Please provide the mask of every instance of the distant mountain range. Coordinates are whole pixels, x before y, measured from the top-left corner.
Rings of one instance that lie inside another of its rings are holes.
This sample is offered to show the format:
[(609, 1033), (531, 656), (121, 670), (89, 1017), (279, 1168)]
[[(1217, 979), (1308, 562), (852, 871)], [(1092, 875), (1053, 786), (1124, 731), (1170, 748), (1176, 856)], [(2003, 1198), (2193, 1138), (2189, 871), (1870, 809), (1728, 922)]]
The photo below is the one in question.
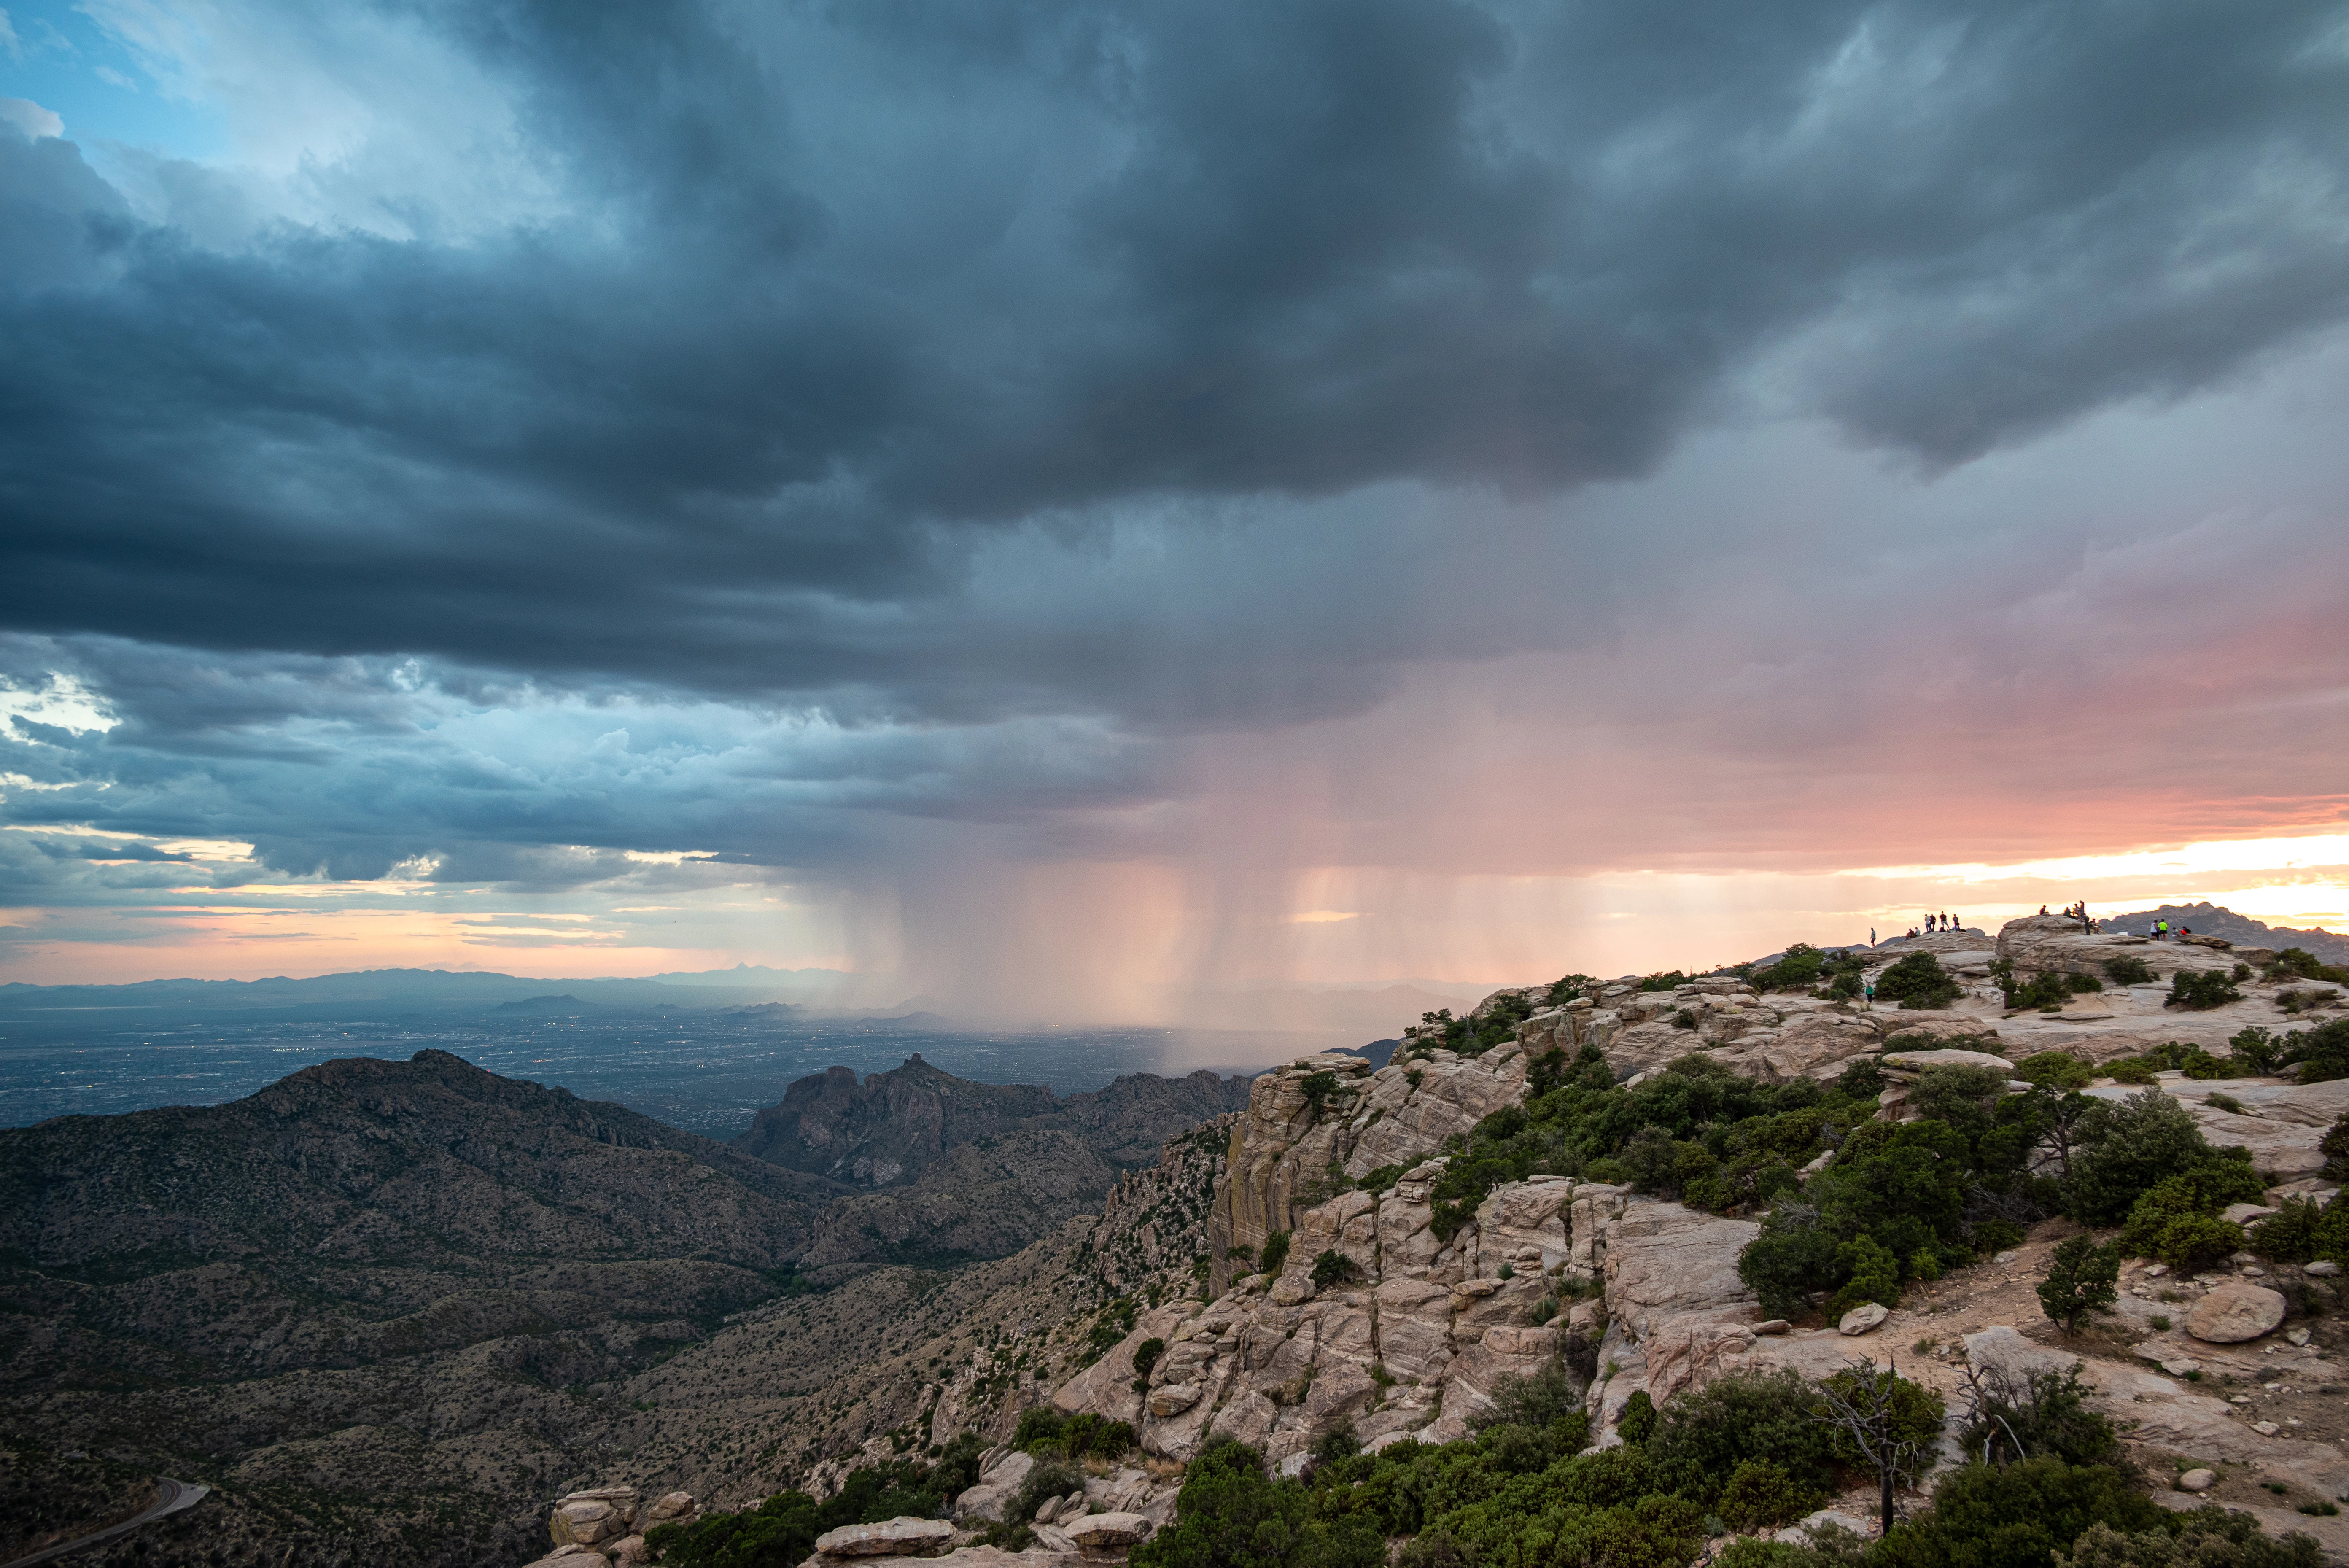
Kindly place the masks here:
[(2158, 919), (2189, 927), (2197, 934), (2214, 936), (2240, 945), (2267, 947), (2280, 950), (2297, 946), (2326, 963), (2349, 963), (2349, 937), (2320, 929), (2271, 926), (2206, 901), (2185, 905), (2166, 904), (2154, 909), (2108, 916), (2095, 915), (2103, 929), (2137, 933), (2147, 931)]
[(767, 1002), (807, 1006), (815, 987), (792, 983), (791, 976), (837, 975), (837, 971), (740, 969), (702, 975), (554, 980), (494, 972), (415, 969), (383, 969), (299, 978), (278, 976), (252, 981), (168, 979), (118, 984), (42, 985), (20, 981), (0, 984), (0, 1013), (90, 1009), (146, 1008), (250, 1010), (326, 1008), (378, 1017), (403, 1012), (473, 1010), (545, 1011), (602, 1007), (641, 1009), (658, 1006), (722, 1007)]

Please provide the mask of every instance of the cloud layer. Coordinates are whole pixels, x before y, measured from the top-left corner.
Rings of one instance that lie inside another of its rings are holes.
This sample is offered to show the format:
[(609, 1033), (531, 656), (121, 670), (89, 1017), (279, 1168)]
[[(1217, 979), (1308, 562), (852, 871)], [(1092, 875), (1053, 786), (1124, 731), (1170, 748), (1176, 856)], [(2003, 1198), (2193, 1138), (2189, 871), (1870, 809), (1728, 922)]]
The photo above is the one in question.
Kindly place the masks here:
[[(1041, 866), (1177, 867), (1187, 892), (1152, 892), (1150, 961), (1218, 967), (1321, 866), (1535, 872), (1874, 864), (2094, 839), (2279, 830), (2338, 815), (2340, 468), (2319, 432), (2343, 410), (2338, 325), (2349, 299), (2349, 11), (2339, 5), (1566, 7), (1382, 0), (1276, 5), (741, 6), (94, 7), (163, 91), (217, 111), (237, 149), (225, 159), (0, 131), (0, 618), (12, 691), (89, 692), (111, 722), (78, 731), (22, 714), (0, 742), (11, 822), (253, 845), (206, 877), (416, 878), (538, 890), (636, 885), (630, 850), (824, 882), (966, 970), (1012, 968), (1053, 920), (965, 963), (950, 927)], [(131, 903), (188, 874), (180, 860), (94, 860), (59, 836), (2, 834), (8, 904), (49, 909)], [(1078, 919), (1143, 896), (1106, 871)]]

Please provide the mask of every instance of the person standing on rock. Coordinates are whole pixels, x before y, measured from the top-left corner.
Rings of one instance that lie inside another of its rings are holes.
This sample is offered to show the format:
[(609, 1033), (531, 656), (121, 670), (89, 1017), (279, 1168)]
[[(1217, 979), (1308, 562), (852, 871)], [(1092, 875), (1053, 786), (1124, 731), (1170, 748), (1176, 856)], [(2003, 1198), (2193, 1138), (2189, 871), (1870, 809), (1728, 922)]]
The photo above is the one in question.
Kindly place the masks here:
[(1869, 941), (1868, 945), (1872, 948), (1877, 945), (1877, 932), (1875, 928), (1871, 928), (1869, 934)]
[(1865, 986), (1864, 996), (1864, 1010), (1872, 1011), (1876, 987), (1872, 981)]

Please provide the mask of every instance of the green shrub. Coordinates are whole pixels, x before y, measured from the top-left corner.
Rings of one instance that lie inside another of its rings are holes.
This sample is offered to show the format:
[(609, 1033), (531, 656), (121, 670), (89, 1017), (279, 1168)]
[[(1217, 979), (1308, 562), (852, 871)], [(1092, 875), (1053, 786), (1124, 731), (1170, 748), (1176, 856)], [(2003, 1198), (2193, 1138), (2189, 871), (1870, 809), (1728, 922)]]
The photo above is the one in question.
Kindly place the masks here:
[(2337, 1018), (2309, 1033), (2287, 1037), (2292, 1043), (2285, 1060), (2296, 1066), (2298, 1081), (2307, 1084), (2349, 1078), (2349, 1018)]
[(1886, 970), (1877, 981), (1877, 994), (1881, 1000), (1897, 1001), (1909, 1009), (1933, 1009), (1946, 1006), (1962, 994), (1962, 987), (1942, 969), (1936, 956), (1927, 950), (1908, 953)]
[(1986, 1462), (2005, 1462), (2033, 1457), (2053, 1457), (2075, 1465), (2105, 1464), (2129, 1474), (2134, 1469), (2111, 1422), (2089, 1407), (2081, 1362), (2060, 1373), (2044, 1370), (2016, 1374), (1993, 1366), (1972, 1385), (1975, 1397), (1959, 1438), (1965, 1456)]
[(2215, 970), (2181, 970), (2173, 974), (2171, 992), (2165, 1004), (2194, 1010), (2207, 1010), (2242, 1000), (2241, 994), (2234, 981), (2227, 972)]
[(2011, 964), (2004, 964), (1993, 971), (2009, 1009), (2060, 1009), (2072, 996), (2103, 991), (2103, 982), (2093, 976), (2058, 971), (2044, 971), (2025, 981), (2015, 976)]
[(2178, 1270), (2189, 1271), (2242, 1247), (2245, 1238), (2241, 1228), (2218, 1217), (2228, 1202), (2241, 1200), (2232, 1194), (2239, 1189), (2200, 1179), (2199, 1172), (2165, 1178), (2145, 1192), (2133, 1204), (2118, 1241), (2130, 1255), (2155, 1258)]
[(2294, 1532), (2276, 1541), (2261, 1534), (2254, 1516), (2207, 1505), (2165, 1521), (2165, 1528), (2125, 1533), (2101, 1522), (2091, 1524), (2077, 1537), (2069, 1554), (2056, 1552), (2057, 1568), (2318, 1568), (2324, 1557), (2314, 1539)]
[(794, 1568), (812, 1552), (813, 1542), (828, 1527), (819, 1522), (817, 1501), (802, 1492), (788, 1490), (768, 1498), (757, 1510), (732, 1513), (709, 1513), (688, 1524), (667, 1523), (653, 1526), (647, 1533), (647, 1544), (666, 1563), (696, 1568)]
[(1590, 976), (1577, 973), (1565, 975), (1551, 984), (1544, 999), (1544, 1007), (1555, 1008), (1593, 992), (1596, 983)]
[(2268, 971), (2269, 978), (2289, 977), (2312, 980), (2321, 978), (2325, 966), (2312, 954), (2302, 949), (2292, 947), (2279, 952)]
[(1277, 1276), (1283, 1271), (1290, 1244), (1291, 1233), (1288, 1230), (1270, 1231), (1258, 1254), (1257, 1265), (1260, 1272)]
[(2142, 1056), (2129, 1056), (2116, 1059), (2104, 1064), (2103, 1075), (2120, 1084), (2134, 1085), (2150, 1085), (2157, 1082), (2157, 1064)]
[(1353, 1456), (1361, 1450), (1361, 1442), (1350, 1418), (1342, 1417), (1316, 1439), (1310, 1450), (1314, 1459), (1323, 1464), (1330, 1464)]
[(1816, 1287), (1813, 1282), (1835, 1275), (1839, 1246), (1831, 1232), (1810, 1226), (1773, 1229), (1786, 1207), (1782, 1205), (1765, 1223), (1764, 1231), (1741, 1254), (1738, 1264), (1741, 1280), (1756, 1293), (1764, 1311), (1777, 1318), (1801, 1315), (1808, 1294)]
[(1742, 1536), (1730, 1542), (1712, 1559), (1715, 1568), (1813, 1568), (1817, 1554), (1804, 1546), (1754, 1536)]
[(1985, 1257), (2021, 1245), (2028, 1235), (2023, 1228), (2012, 1222), (1994, 1219), (1976, 1222), (1972, 1229), (1977, 1252)]
[(934, 1463), (907, 1459), (851, 1470), (837, 1493), (820, 1501), (792, 1490), (771, 1496), (755, 1510), (709, 1514), (688, 1524), (657, 1524), (647, 1532), (647, 1544), (675, 1568), (796, 1568), (811, 1552), (816, 1537), (842, 1525), (882, 1521), (903, 1515), (936, 1517), (957, 1494), (977, 1481), (978, 1463), (987, 1445), (974, 1434), (966, 1434), (948, 1445)]
[(1784, 1469), (1766, 1459), (1754, 1459), (1742, 1461), (1725, 1481), (1714, 1504), (1714, 1511), (1733, 1531), (1750, 1532), (1786, 1525), (1812, 1511), (1824, 1501), (1823, 1495), (1797, 1485)]
[(1659, 1417), (1651, 1398), (1645, 1389), (1639, 1389), (1630, 1395), (1618, 1421), (1617, 1430), (1627, 1444), (1644, 1445), (1655, 1431)]
[(1325, 1290), (1336, 1285), (1358, 1281), (1363, 1277), (1360, 1265), (1344, 1252), (1333, 1249), (1323, 1251), (1316, 1257), (1311, 1272), (1311, 1280), (1317, 1290)]
[(1176, 1500), (1175, 1519), (1130, 1553), (1135, 1568), (1385, 1568), (1385, 1543), (1374, 1524), (1358, 1515), (1329, 1520), (1315, 1518), (1313, 1493), (1302, 1485), (1267, 1478), (1257, 1451), (1227, 1438), (1211, 1443), (1190, 1465)]
[(2211, 1196), (2222, 1196), (2222, 1202), (2256, 1199), (2264, 1190), (2243, 1149), (2215, 1150), (2201, 1135), (2190, 1114), (2165, 1093), (2149, 1091), (2134, 1095), (2117, 1105), (2098, 1102), (2082, 1119), (2077, 1131), (2083, 1147), (2074, 1158), (2066, 1201), (2075, 1218), (2092, 1225), (2110, 1225), (2125, 1218), (2140, 1196), (2168, 1177), (2192, 1175)]
[(1790, 946), (1781, 957), (1766, 968), (1755, 971), (1751, 979), (1757, 991), (1806, 991), (1818, 981), (1826, 961), (1822, 951), (1809, 944), (1797, 942)]
[(2065, 1240), (2056, 1247), (2047, 1278), (2035, 1288), (2046, 1315), (2072, 1333), (2089, 1313), (2108, 1310), (2116, 1301), (2120, 1249), (2112, 1245), (2099, 1246), (2090, 1235), (2079, 1235)]
[(1338, 1093), (1342, 1085), (1334, 1071), (1319, 1070), (1309, 1075), (1300, 1085), (1300, 1090), (1311, 1112), (1318, 1117), (1329, 1098)]
[(2057, 1089), (2078, 1089), (2086, 1087), (2094, 1081), (2095, 1072), (2085, 1062), (2066, 1052), (2048, 1051), (2034, 1054), (2023, 1059), (2016, 1066), (2014, 1075), (2034, 1085)]
[(2320, 1140), (2320, 1152), (2324, 1158), (2323, 1174), (2331, 1179), (2349, 1180), (2349, 1114), (2345, 1114), (2337, 1119)]
[(1877, 1302), (1889, 1308), (1899, 1305), (1900, 1275), (1898, 1257), (1870, 1236), (1863, 1235), (1842, 1244), (1837, 1252), (1837, 1262), (1847, 1274), (1846, 1282), (1828, 1303), (1826, 1311), (1830, 1319), (1838, 1319), (1864, 1302)]
[(2137, 1491), (2125, 1473), (2106, 1466), (2077, 1466), (2043, 1456), (1996, 1468), (1971, 1462), (1948, 1473), (1934, 1490), (1931, 1510), (1920, 1518), (1897, 1526), (1869, 1554), (1869, 1568), (2055, 1568), (2054, 1552), (2067, 1549), (2091, 1525), (2100, 1523), (2133, 1533), (2161, 1529), (2165, 1511)]
[[(1820, 1381), (1822, 1391), (1840, 1396), (1846, 1403), (1864, 1406), (1870, 1388), (1875, 1389), (1887, 1417), (1881, 1434), (1895, 1446), (1914, 1451), (1920, 1472), (1930, 1468), (1946, 1412), (1942, 1397), (1930, 1387), (1892, 1373), (1881, 1372), (1863, 1361), (1851, 1363)], [(1854, 1438), (1847, 1425), (1828, 1420), (1829, 1454), (1847, 1466), (1868, 1467), (1868, 1456)], [(1824, 1415), (1826, 1407), (1815, 1404), (1815, 1415)]]
[(1669, 971), (1661, 971), (1645, 976), (1640, 981), (1638, 989), (1642, 992), (1669, 992), (1688, 981), (1689, 978), (1683, 971), (1676, 970)]
[(1835, 1462), (1829, 1433), (1813, 1417), (1816, 1391), (1795, 1371), (1782, 1368), (1774, 1373), (1733, 1373), (1673, 1397), (1661, 1410), (1648, 1449), (1661, 1476), (1679, 1490), (1702, 1498), (1735, 1470), (1751, 1462), (1765, 1463), (1804, 1494), (1823, 1492), (1833, 1485)]
[(2106, 961), (2104, 966), (2106, 978), (2116, 984), (2127, 985), (2152, 983), (2157, 976), (2142, 958), (2132, 955), (2123, 955)]
[(1163, 1355), (1166, 1347), (1164, 1338), (1154, 1336), (1143, 1339), (1136, 1347), (1132, 1357), (1132, 1363), (1138, 1383), (1146, 1382), (1152, 1369)]
[(2264, 1257), (2280, 1262), (2302, 1262), (2322, 1259), (2349, 1264), (2349, 1210), (2337, 1194), (2322, 1207), (2311, 1198), (2287, 1198), (2273, 1214), (2253, 1225), (2249, 1233), (2250, 1249)]
[(2230, 1042), (2230, 1054), (2248, 1070), (2249, 1075), (2269, 1075), (2282, 1066), (2287, 1042), (2273, 1035), (2268, 1029), (2259, 1026), (2250, 1026), (2234, 1033)]

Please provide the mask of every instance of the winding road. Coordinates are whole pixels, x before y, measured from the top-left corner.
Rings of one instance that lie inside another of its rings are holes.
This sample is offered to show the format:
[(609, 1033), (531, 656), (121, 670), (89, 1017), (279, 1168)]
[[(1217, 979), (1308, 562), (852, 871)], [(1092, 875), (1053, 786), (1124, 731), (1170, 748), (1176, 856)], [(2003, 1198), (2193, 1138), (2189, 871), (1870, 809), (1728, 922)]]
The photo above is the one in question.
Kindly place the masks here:
[(167, 1478), (157, 1478), (158, 1498), (155, 1503), (131, 1518), (1, 1564), (0, 1568), (29, 1568), (111, 1540), (152, 1521), (191, 1508), (209, 1493), (209, 1487), (197, 1483), (188, 1483)]

